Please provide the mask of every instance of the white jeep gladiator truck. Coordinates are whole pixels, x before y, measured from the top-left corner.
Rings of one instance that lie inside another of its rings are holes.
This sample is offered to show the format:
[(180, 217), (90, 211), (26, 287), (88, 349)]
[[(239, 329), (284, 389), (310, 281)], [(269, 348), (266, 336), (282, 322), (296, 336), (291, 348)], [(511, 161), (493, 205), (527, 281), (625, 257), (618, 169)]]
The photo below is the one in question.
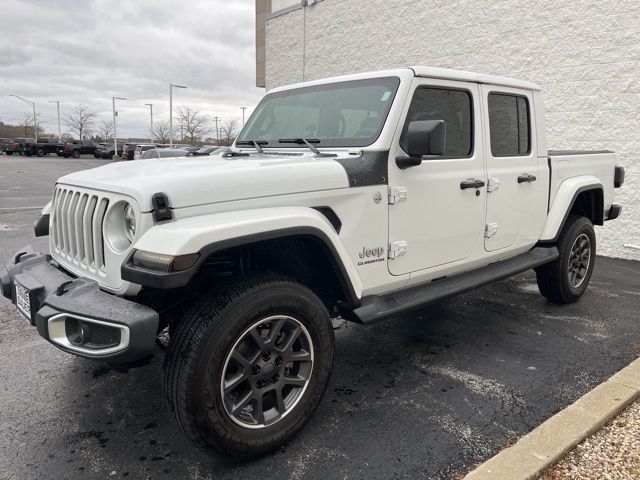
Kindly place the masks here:
[(618, 217), (622, 208), (614, 203), (614, 189), (623, 185), (624, 173), (611, 151), (555, 152), (547, 150), (542, 93), (534, 83), (493, 76), (434, 68), (414, 67), (324, 79), (271, 90), (260, 102), (235, 143), (235, 148), (221, 157), (174, 158), (116, 163), (60, 177), (50, 202), (35, 225), (36, 235), (49, 235), (49, 254), (23, 248), (0, 273), (3, 293), (43, 338), (66, 352), (123, 366), (149, 357), (162, 330), (170, 334), (164, 360), (164, 383), (168, 404), (183, 432), (199, 447), (238, 457), (253, 457), (277, 448), (301, 429), (319, 403), (329, 381), (333, 360), (334, 340), (331, 319), (337, 317), (367, 325), (423, 308), (432, 302), (535, 268), (539, 290), (552, 303), (576, 302), (586, 290), (595, 264), (596, 240), (593, 226)]

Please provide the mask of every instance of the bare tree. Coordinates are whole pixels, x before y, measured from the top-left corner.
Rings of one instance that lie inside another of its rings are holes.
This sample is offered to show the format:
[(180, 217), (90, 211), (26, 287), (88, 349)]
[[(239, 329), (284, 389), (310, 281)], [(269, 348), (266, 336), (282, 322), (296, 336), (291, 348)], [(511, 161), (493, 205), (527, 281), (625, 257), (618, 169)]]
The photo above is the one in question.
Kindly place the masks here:
[[(24, 137), (35, 137), (34, 124), (34, 118), (33, 113), (25, 112), (22, 119), (18, 122), (18, 126), (23, 129), (24, 133)], [(38, 119), (39, 115), (36, 115), (36, 120)], [(39, 134), (41, 129), (38, 127)]]
[(229, 146), (234, 142), (237, 135), (239, 131), (239, 120), (227, 120), (220, 125), (219, 130), (219, 140), (221, 145)]
[(168, 121), (163, 121), (154, 123), (153, 132), (154, 138), (158, 143), (163, 144), (169, 143), (170, 139), (170, 127)]
[(103, 122), (102, 120), (101, 125), (98, 129), (98, 134), (97, 136), (105, 142), (113, 138), (113, 131), (114, 133), (113, 124), (113, 120), (108, 120)]
[(79, 139), (83, 139), (83, 135), (88, 135), (96, 115), (85, 105), (80, 104), (74, 108), (72, 112), (65, 114), (63, 122), (72, 132), (77, 134)]
[(190, 143), (194, 144), (198, 138), (210, 131), (210, 120), (208, 117), (197, 110), (190, 107), (181, 107), (178, 113), (178, 118), (179, 124), (183, 130), (185, 135), (189, 138)]

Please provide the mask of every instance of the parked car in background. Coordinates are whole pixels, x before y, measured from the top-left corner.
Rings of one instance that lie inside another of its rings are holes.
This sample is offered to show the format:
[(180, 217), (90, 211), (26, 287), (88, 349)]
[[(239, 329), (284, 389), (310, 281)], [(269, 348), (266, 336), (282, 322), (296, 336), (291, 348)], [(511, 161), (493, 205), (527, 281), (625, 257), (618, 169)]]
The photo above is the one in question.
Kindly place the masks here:
[(136, 144), (132, 143), (125, 143), (122, 148), (122, 151), (121, 156), (123, 160), (132, 160), (134, 159)]
[(159, 148), (144, 151), (139, 158), (140, 160), (149, 159), (163, 158), (178, 157), (186, 157), (189, 152), (185, 149)]
[(64, 142), (55, 138), (39, 138), (37, 142), (33, 141), (29, 141), (25, 142), (23, 150), (24, 155), (29, 156), (37, 155), (39, 157), (51, 154), (57, 154), (64, 148)]
[(198, 146), (187, 146), (183, 148), (188, 152), (188, 155), (195, 155), (195, 153), (202, 147)]
[(13, 142), (13, 139), (7, 138), (0, 138), (0, 154), (5, 152), (5, 146)]
[(85, 140), (73, 140), (73, 141), (65, 143), (61, 151), (61, 156), (67, 158), (71, 157), (75, 158), (79, 158), (83, 154), (89, 154), (94, 155), (96, 149), (96, 145), (93, 141)]
[(200, 156), (209, 155), (216, 150), (220, 148), (219, 146), (201, 146), (203, 147), (199, 147), (194, 151), (190, 151), (191, 155), (194, 156)]
[(158, 145), (152, 144), (137, 144), (134, 153), (134, 158), (132, 159), (138, 159), (141, 157), (142, 153), (147, 151), (150, 150), (158, 148)]
[(210, 156), (217, 156), (222, 155), (227, 152), (231, 151), (231, 147), (229, 146), (222, 146), (218, 147), (208, 154)]
[(101, 158), (102, 154), (103, 151), (108, 147), (106, 143), (99, 143), (96, 145), (96, 149), (94, 152), (94, 157), (97, 158)]
[[(96, 147), (96, 151), (94, 155), (97, 158), (108, 159), (112, 159), (115, 154), (114, 145), (113, 143), (109, 143), (105, 144), (100, 144)], [(118, 144), (118, 155), (122, 157), (123, 148), (123, 144)]]
[(29, 142), (33, 142), (36, 140), (32, 138), (15, 138), (12, 142), (5, 144), (4, 152), (8, 155), (18, 154), (23, 155), (24, 153), (25, 144)]

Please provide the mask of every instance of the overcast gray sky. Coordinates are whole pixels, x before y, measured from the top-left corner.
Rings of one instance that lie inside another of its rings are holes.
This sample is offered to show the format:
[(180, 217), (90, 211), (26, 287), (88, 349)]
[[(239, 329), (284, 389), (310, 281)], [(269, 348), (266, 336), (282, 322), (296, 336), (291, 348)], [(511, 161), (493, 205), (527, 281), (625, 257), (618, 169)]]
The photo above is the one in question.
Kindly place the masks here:
[(196, 107), (209, 115), (241, 119), (240, 106), (254, 107), (264, 90), (255, 87), (254, 0), (2, 0), (0, 9), (2, 18), (0, 33), (0, 122), (17, 123), (31, 107), (8, 94), (15, 94), (35, 101), (40, 123), (48, 132), (57, 132), (56, 107), (48, 100), (60, 100), (62, 114), (80, 103), (87, 104), (97, 115), (96, 127), (102, 120), (111, 120), (111, 96), (127, 97), (127, 102), (119, 102), (118, 135), (148, 137), (149, 111), (144, 103), (154, 103), (154, 120), (169, 120), (169, 83), (187, 85), (187, 90), (174, 90), (174, 122), (176, 109), (182, 105)]

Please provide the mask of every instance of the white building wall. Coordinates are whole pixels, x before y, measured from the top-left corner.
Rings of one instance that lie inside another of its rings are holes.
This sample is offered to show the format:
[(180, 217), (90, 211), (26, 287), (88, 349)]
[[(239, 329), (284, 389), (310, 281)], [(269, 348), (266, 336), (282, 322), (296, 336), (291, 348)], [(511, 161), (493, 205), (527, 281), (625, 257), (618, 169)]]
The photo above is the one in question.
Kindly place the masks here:
[(598, 229), (601, 254), (640, 260), (640, 232), (640, 2), (629, 0), (497, 0), (490, 2), (475, 0), (324, 0), (267, 20), (266, 65), (266, 89), (284, 84), (341, 74), (419, 64), (468, 70), (514, 77), (539, 83), (544, 89), (549, 149), (614, 149), (628, 172), (625, 186), (617, 191), (617, 203), (624, 205), (622, 217)]

